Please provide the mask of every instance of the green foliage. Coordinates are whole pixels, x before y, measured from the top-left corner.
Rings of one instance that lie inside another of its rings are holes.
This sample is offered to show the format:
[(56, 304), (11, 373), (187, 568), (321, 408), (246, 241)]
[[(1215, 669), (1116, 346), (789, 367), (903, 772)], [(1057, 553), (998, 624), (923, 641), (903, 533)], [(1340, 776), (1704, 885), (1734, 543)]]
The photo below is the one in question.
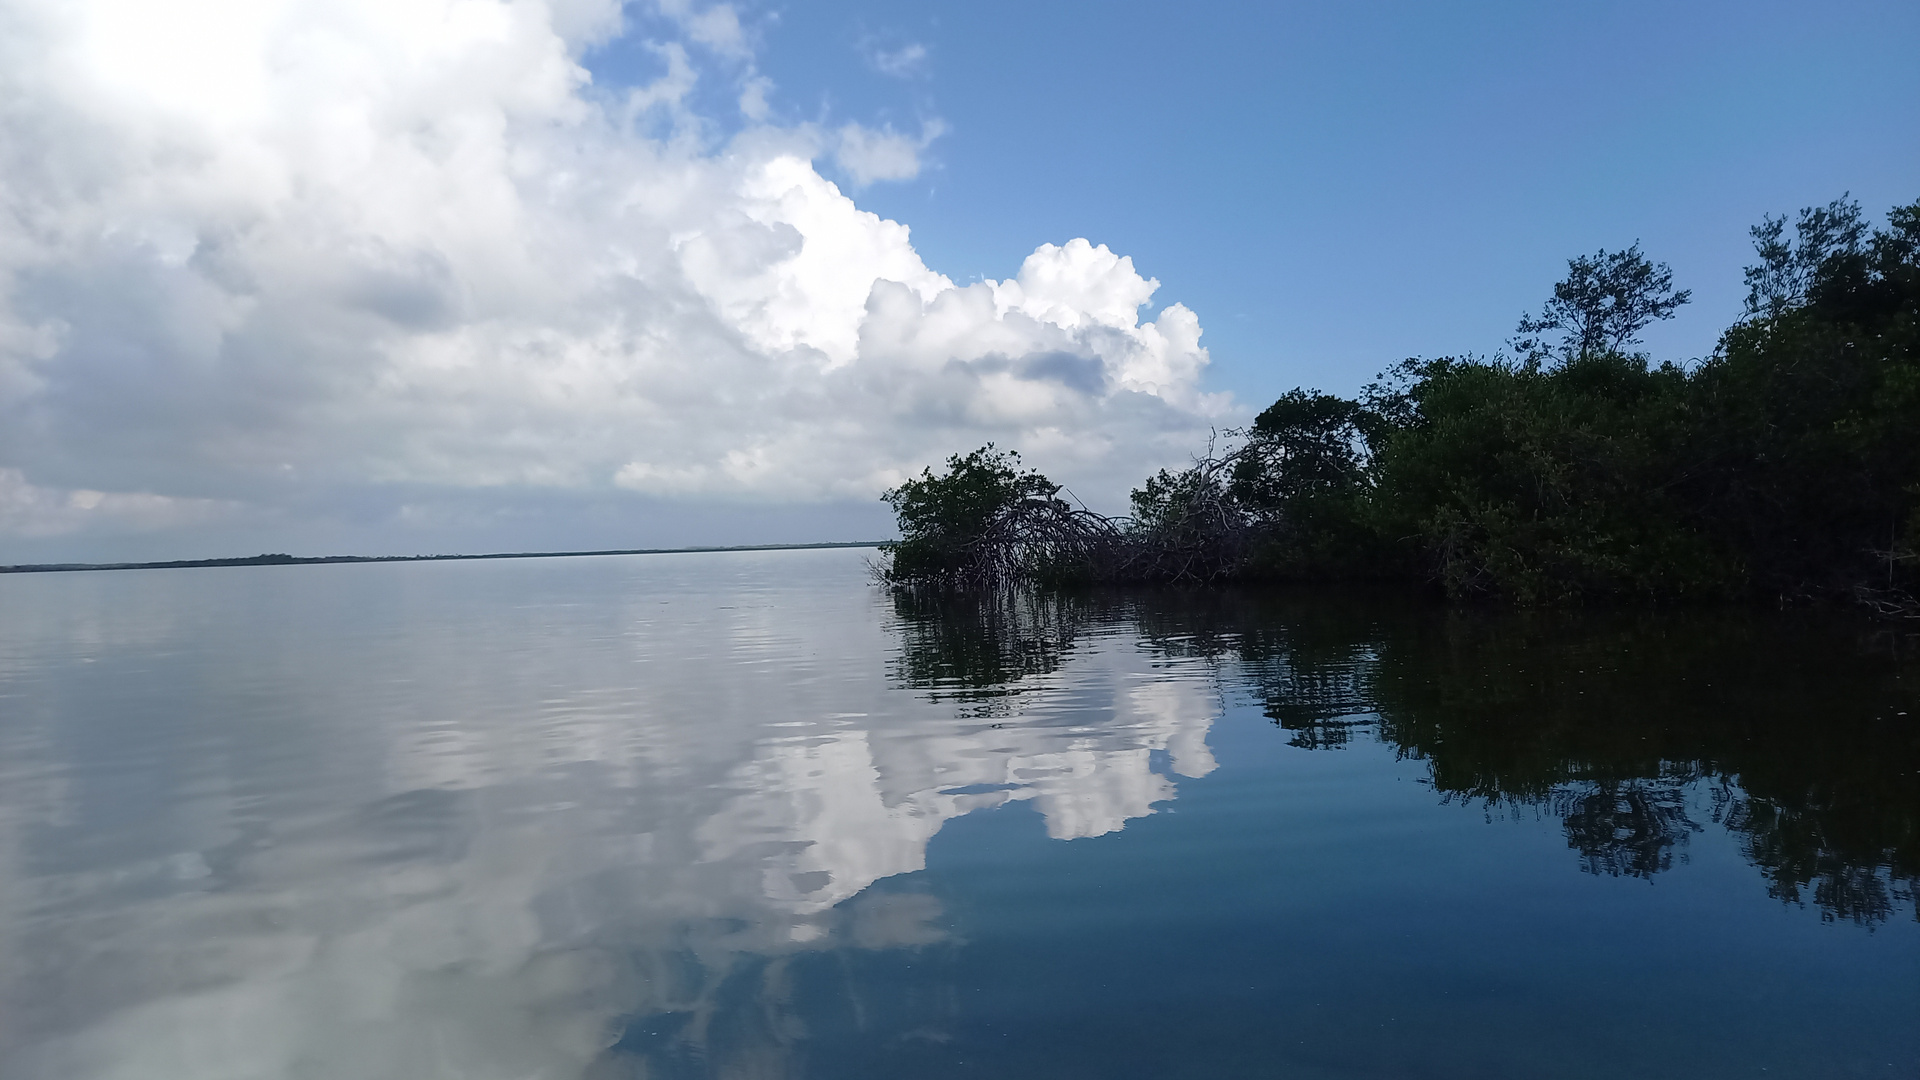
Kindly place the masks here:
[[(1673, 291), (1671, 270), (1664, 264), (1652, 264), (1641, 254), (1637, 242), (1622, 252), (1604, 251), (1568, 260), (1569, 276), (1555, 285), (1553, 295), (1538, 317), (1522, 317), (1514, 347), (1533, 363), (1553, 355), (1565, 362), (1620, 352), (1639, 342), (1638, 332), (1651, 322), (1671, 318), (1676, 309), (1689, 301), (1690, 290)], [(1552, 347), (1541, 334), (1559, 333), (1561, 341)]]
[(1685, 417), (1685, 374), (1670, 366), (1651, 368), (1642, 358), (1600, 352), (1548, 370), (1484, 360), (1438, 360), (1417, 366), (1405, 391), (1405, 419), (1385, 436), (1375, 464), (1374, 525), (1417, 545), (1427, 569), (1455, 596), (1492, 594), (1527, 604), (1606, 594), (1671, 595), (1724, 590), (1724, 568), (1707, 541), (1688, 529), (1684, 509), (1672, 498), (1672, 448)]
[(1189, 506), (1200, 499), (1225, 497), (1216, 477), (1194, 468), (1175, 473), (1162, 469), (1130, 493), (1131, 517), (1136, 528), (1143, 531), (1175, 529), (1184, 526)]
[(977, 551), (999, 523), (1028, 500), (1053, 501), (1058, 488), (1035, 470), (1021, 470), (1018, 452), (997, 450), (992, 443), (970, 453), (950, 456), (946, 473), (936, 476), (930, 468), (881, 496), (895, 513), (903, 539), (885, 548), (891, 559), (887, 574), (893, 581), (949, 581), (966, 573), (975, 564)]
[[(1720, 350), (1692, 379), (1701, 421), (1685, 454), (1694, 467), (1686, 492), (1701, 508), (1711, 530), (1751, 558), (1758, 583), (1786, 593), (1813, 592), (1847, 587), (1912, 588), (1920, 489), (1920, 203), (1892, 211), (1887, 228), (1862, 238), (1855, 208), (1838, 202), (1821, 211), (1802, 211), (1800, 243), (1770, 250), (1774, 229), (1759, 237), (1763, 258), (1806, 270), (1803, 276), (1750, 302), (1762, 312), (1726, 333)], [(1764, 283), (1780, 280), (1771, 268), (1757, 279)]]
[(1132, 519), (1119, 523), (1065, 508), (1052, 484), (989, 445), (886, 494), (902, 525), (890, 572), (895, 582), (1019, 576), (1205, 582), (1225, 576), (1425, 578), (1455, 597), (1485, 597), (1532, 606), (1604, 598), (1854, 595), (1886, 613), (1920, 617), (1920, 267), (1920, 203), (1891, 210), (1885, 228), (1872, 228), (1846, 199), (1800, 212), (1790, 237), (1784, 216), (1752, 229), (1759, 264), (1746, 270), (1748, 317), (1726, 332), (1714, 355), (1689, 371), (1628, 350), (1648, 323), (1669, 317), (1690, 295), (1635, 247), (1573, 259), (1540, 315), (1521, 320), (1516, 357), (1408, 359), (1354, 401), (1303, 389), (1287, 393), (1259, 416), (1239, 447), (1180, 472), (1160, 471), (1132, 494)]
[(969, 454), (950, 456), (946, 473), (936, 476), (930, 469), (882, 495), (895, 513), (903, 539), (885, 546), (884, 579), (895, 585), (929, 585), (947, 589), (990, 588), (1012, 583), (1064, 584), (1089, 577), (1096, 559), (1117, 533), (1109, 520), (1071, 506), (1057, 496), (1061, 488), (1036, 471), (1021, 469), (1017, 452), (999, 450), (990, 444)]
[(930, 469), (881, 495), (894, 512), (907, 539), (937, 539), (944, 543), (964, 544), (983, 536), (994, 519), (1023, 498), (1049, 498), (1058, 489), (1035, 470), (1020, 471), (1018, 452), (999, 450), (990, 443), (977, 451), (949, 457), (947, 473), (936, 477)]
[(1349, 575), (1377, 573), (1391, 565), (1391, 552), (1384, 550), (1364, 520), (1374, 481), (1369, 468), (1377, 441), (1388, 429), (1378, 413), (1360, 403), (1321, 393), (1295, 389), (1258, 415), (1232, 471), (1232, 494), (1263, 527), (1245, 569), (1254, 576), (1297, 578), (1330, 574)]
[(1860, 252), (1867, 228), (1858, 204), (1843, 197), (1822, 208), (1805, 208), (1799, 213), (1794, 240), (1785, 239), (1786, 216), (1768, 216), (1750, 230), (1760, 262), (1744, 272), (1749, 291), (1746, 303), (1747, 314), (1776, 316), (1803, 303), (1816, 280), (1820, 279), (1830, 260), (1855, 256)]
[(1246, 511), (1230, 490), (1228, 480), (1234, 458), (1217, 458), (1211, 454), (1176, 474), (1163, 469), (1131, 493), (1133, 515), (1101, 576), (1111, 580), (1141, 580), (1196, 584), (1234, 575), (1241, 567), (1253, 530)]
[(1365, 467), (1369, 454), (1369, 433), (1378, 433), (1372, 414), (1356, 402), (1313, 391), (1295, 389), (1283, 396), (1259, 415), (1248, 433), (1248, 444), (1233, 470), (1233, 493), (1256, 512), (1275, 516), (1320, 499), (1347, 497), (1366, 484)]
[[(1791, 595), (1868, 591), (1901, 607), (1920, 561), (1920, 204), (1892, 211), (1886, 229), (1867, 230), (1856, 207), (1843, 201), (1801, 213), (1794, 238), (1785, 237), (1785, 219), (1771, 219), (1753, 231), (1761, 264), (1748, 271), (1750, 318), (1727, 332), (1716, 355), (1691, 372), (1622, 350), (1648, 320), (1667, 316), (1687, 296), (1635, 249), (1573, 261), (1541, 318), (1522, 321), (1521, 332), (1562, 331), (1558, 346), (1532, 339), (1520, 360), (1466, 358), (1406, 361), (1354, 403), (1294, 392), (1268, 412), (1308, 446), (1334, 416), (1351, 425), (1343, 444), (1369, 453), (1284, 453), (1244, 458), (1240, 491), (1279, 493), (1266, 501), (1282, 504), (1321, 489), (1349, 492), (1351, 519), (1282, 514), (1325, 547), (1353, 547), (1352, 519), (1371, 531), (1381, 568), (1421, 568), (1453, 596), (1488, 595), (1531, 605), (1605, 596), (1720, 596), (1748, 589)], [(1308, 568), (1312, 544), (1295, 540), (1290, 558)]]

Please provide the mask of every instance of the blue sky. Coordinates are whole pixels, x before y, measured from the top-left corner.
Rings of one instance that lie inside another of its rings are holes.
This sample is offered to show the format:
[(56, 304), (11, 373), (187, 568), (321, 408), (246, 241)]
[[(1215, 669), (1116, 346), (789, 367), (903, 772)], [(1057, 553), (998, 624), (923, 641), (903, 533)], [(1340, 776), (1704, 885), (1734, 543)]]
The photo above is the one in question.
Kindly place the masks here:
[(1751, 224), (1850, 192), (1874, 216), (1920, 193), (1920, 5), (1897, 3), (1163, 5), (772, 3), (762, 0), (0, 0), (0, 343), (0, 563), (288, 553), (493, 551), (871, 539), (892, 527), (878, 494), (948, 456), (994, 441), (1109, 513), (1154, 469), (1175, 466), (1297, 384), (1350, 394), (1399, 358), (1496, 351), (1577, 255), (1639, 243), (1695, 300), (1646, 339), (1658, 360), (1703, 356), (1739, 312)]
[[(1572, 255), (1634, 243), (1671, 266), (1695, 303), (1647, 338), (1657, 358), (1704, 355), (1740, 309), (1750, 224), (1850, 192), (1874, 214), (1920, 195), (1920, 6), (1909, 3), (1308, 4), (983, 3), (861, 3), (743, 6), (743, 19), (764, 40), (761, 68), (779, 86), (776, 105), (797, 119), (856, 120), (916, 131), (929, 118), (946, 122), (919, 179), (862, 190), (862, 206), (908, 224), (927, 264), (958, 279), (1007, 276), (1037, 243), (1083, 236), (1131, 255), (1142, 272), (1163, 282), (1157, 301), (1183, 301), (1201, 314), (1213, 360), (1208, 381), (1260, 402), (1301, 383), (1349, 393), (1397, 357), (1497, 350), (1523, 311), (1537, 307)], [(658, 60), (633, 46), (649, 29), (640, 21), (629, 38), (588, 58), (597, 81), (617, 86), (652, 77)], [(918, 46), (925, 56), (900, 76), (881, 71), (872, 58)]]

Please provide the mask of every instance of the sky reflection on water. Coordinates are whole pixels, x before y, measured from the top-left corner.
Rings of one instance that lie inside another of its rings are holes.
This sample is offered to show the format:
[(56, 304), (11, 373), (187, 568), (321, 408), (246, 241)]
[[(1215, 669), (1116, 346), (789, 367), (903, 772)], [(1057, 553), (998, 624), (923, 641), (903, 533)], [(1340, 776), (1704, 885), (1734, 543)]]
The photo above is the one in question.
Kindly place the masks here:
[(28, 1077), (1334, 1076), (1729, 1075), (1913, 1076), (1920, 1067), (1920, 927), (1913, 910), (1920, 769), (1911, 642), (1812, 620), (1686, 615), (1503, 616), (1418, 610), (1356, 598), (1150, 595), (943, 605), (898, 601), (864, 584), (859, 552), (826, 551), (411, 566), (300, 567), (0, 578), (0, 1075)]

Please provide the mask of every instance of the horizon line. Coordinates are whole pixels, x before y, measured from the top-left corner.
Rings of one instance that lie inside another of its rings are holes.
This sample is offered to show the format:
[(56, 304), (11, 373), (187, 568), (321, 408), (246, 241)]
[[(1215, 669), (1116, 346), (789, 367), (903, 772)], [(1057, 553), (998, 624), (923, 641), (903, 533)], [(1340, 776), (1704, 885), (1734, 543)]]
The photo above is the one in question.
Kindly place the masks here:
[(243, 557), (108, 563), (53, 563), (0, 566), (0, 574), (78, 572), (96, 571), (333, 564), (488, 560), (694, 553), (737, 552), (845, 548), (876, 548), (893, 541), (847, 541), (782, 544), (697, 546), (672, 548), (611, 549), (575, 551), (514, 552), (469, 554), (397, 555), (373, 556), (353, 555), (299, 556), (277, 553)]

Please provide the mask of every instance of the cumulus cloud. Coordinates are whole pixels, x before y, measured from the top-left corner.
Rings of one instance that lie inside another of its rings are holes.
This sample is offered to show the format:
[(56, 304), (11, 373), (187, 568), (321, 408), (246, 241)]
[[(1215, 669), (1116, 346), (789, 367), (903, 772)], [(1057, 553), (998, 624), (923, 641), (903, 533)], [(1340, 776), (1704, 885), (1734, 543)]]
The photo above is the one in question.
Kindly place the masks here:
[[(735, 59), (743, 112), (765, 121), (771, 85), (751, 67), (752, 40), (731, 7), (660, 4), (687, 40), (656, 42), (666, 74), (622, 99), (591, 92), (580, 55), (622, 28), (614, 0), (345, 0), (325, 5), (195, 0), (160, 6), (121, 0), (0, 0), (0, 282), (0, 469), (42, 497), (10, 503), (0, 536), (49, 531), (34, 515), (80, 490), (242, 510), (288, 522), (352, 519), (376, 543), (441, 504), (665, 497), (778, 505), (869, 499), (926, 463), (995, 439), (1086, 492), (1116, 493), (1153, 466), (1179, 460), (1232, 404), (1198, 389), (1206, 358), (1197, 317), (1178, 303), (1138, 321), (1158, 285), (1108, 249), (1081, 240), (1039, 247), (1011, 279), (959, 285), (923, 264), (904, 225), (866, 212), (812, 165), (824, 146), (855, 186), (914, 176), (938, 122), (912, 136), (847, 124), (832, 134), (758, 123), (721, 144), (635, 124), (637, 112), (685, 110), (698, 65), (688, 46)], [(181, 528), (211, 528), (215, 514), (183, 514)]]

